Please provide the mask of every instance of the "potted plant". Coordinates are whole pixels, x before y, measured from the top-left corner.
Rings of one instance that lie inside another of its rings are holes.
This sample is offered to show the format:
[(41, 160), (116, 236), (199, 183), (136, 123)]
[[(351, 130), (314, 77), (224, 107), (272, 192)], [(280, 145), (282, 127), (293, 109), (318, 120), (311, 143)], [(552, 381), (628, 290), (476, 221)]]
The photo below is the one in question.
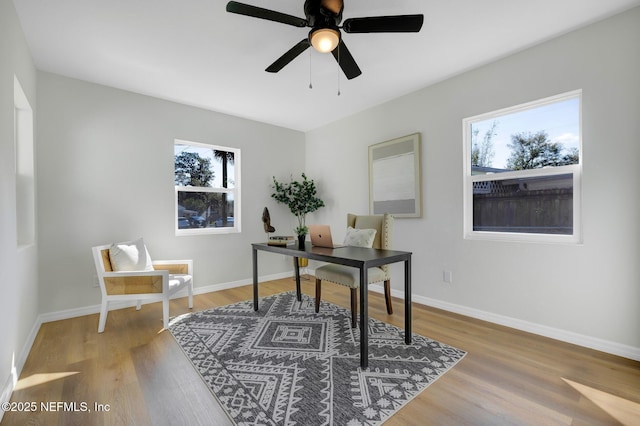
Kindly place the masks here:
[(304, 249), (304, 244), (308, 230), (305, 221), (306, 214), (313, 212), (324, 206), (324, 202), (316, 196), (316, 187), (314, 181), (309, 179), (302, 172), (302, 181), (295, 181), (292, 179), (290, 183), (280, 183), (273, 176), (273, 187), (274, 191), (271, 196), (277, 201), (287, 205), (292, 213), (295, 215), (298, 221), (298, 225), (295, 229), (298, 239), (300, 249)]

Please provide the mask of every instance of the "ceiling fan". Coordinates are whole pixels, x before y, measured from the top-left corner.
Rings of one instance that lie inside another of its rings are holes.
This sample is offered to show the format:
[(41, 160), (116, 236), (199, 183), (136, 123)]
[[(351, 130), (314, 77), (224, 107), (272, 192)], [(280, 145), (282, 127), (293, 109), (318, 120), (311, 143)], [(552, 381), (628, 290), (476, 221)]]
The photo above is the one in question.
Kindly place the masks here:
[(305, 19), (275, 11), (230, 0), (226, 7), (227, 12), (244, 15), (300, 27), (311, 27), (308, 37), (300, 41), (268, 67), (265, 71), (275, 73), (279, 71), (312, 45), (319, 52), (326, 53), (331, 52), (348, 79), (353, 79), (362, 73), (360, 69), (342, 39), (341, 30), (347, 33), (377, 33), (400, 32), (417, 32), (421, 29), (424, 18), (423, 14), (367, 17), (346, 19), (340, 26), (344, 5), (343, 0), (305, 0), (304, 7)]

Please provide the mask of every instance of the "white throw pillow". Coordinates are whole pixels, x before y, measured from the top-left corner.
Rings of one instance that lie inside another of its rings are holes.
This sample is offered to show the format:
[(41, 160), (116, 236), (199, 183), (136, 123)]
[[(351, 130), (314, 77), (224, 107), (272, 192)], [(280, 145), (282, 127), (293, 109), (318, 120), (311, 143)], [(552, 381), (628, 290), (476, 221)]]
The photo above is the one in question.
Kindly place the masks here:
[(109, 250), (109, 254), (112, 267), (114, 271), (150, 271), (154, 270), (150, 256), (142, 238), (134, 241), (112, 244)]
[(376, 233), (376, 229), (357, 229), (352, 227), (348, 227), (344, 242), (344, 245), (349, 246), (372, 248)]

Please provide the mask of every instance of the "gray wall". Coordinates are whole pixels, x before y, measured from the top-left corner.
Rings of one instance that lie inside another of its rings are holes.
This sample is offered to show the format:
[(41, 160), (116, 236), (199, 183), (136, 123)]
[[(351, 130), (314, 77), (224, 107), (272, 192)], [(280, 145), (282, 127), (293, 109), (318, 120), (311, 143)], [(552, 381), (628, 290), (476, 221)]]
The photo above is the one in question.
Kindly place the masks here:
[[(304, 169), (304, 133), (294, 131), (46, 73), (38, 73), (38, 164), (40, 251), (40, 311), (46, 313), (100, 304), (100, 291), (93, 286), (95, 271), (90, 250), (91, 246), (143, 237), (153, 259), (194, 259), (194, 281), (196, 288), (247, 280), (251, 277), (251, 243), (265, 238), (261, 220), (262, 208), (269, 205), (276, 229), (290, 234), (293, 227), (292, 215), (271, 201), (271, 175), (285, 178)], [(174, 230), (173, 144), (175, 138), (241, 148), (242, 233), (176, 237)], [(261, 262), (261, 275), (275, 274), (291, 268), (282, 256), (273, 256), (270, 262)]]
[[(395, 247), (414, 252), (413, 275), (416, 300), (486, 319), (634, 357), (640, 358), (640, 228), (638, 222), (640, 169), (638, 165), (640, 124), (640, 7), (579, 30), (308, 133), (307, 138), (307, 175), (322, 181), (329, 206), (321, 211), (321, 218), (343, 233), (346, 212), (363, 213), (368, 212), (368, 177), (367, 146), (414, 132), (422, 133), (422, 182), (424, 214), (420, 219), (396, 219)], [(558, 245), (464, 240), (463, 235), (463, 162), (462, 119), (468, 117), (573, 90), (583, 89), (583, 195), (582, 210), (584, 245)], [(396, 267), (392, 285), (397, 295), (402, 293), (402, 271)], [(453, 271), (453, 284), (443, 284), (443, 270)], [(334, 163), (330, 170), (316, 166), (324, 160)]]
[(14, 367), (19, 371), (27, 354), (23, 351), (33, 329), (38, 314), (37, 277), (37, 242), (27, 246), (17, 247), (15, 151), (14, 142), (14, 75), (18, 80), (35, 114), (36, 92), (36, 71), (11, 0), (0, 0), (0, 249), (0, 383), (1, 401), (5, 401), (12, 387), (12, 371)]

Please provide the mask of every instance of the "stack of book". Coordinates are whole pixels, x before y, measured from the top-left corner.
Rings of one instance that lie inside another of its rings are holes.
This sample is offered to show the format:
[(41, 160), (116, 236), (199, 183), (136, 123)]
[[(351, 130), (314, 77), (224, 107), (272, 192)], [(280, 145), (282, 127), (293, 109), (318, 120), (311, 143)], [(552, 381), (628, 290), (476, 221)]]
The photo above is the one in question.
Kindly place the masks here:
[(290, 244), (294, 244), (295, 242), (294, 237), (292, 236), (270, 236), (268, 241), (268, 245), (281, 246), (286, 246)]

